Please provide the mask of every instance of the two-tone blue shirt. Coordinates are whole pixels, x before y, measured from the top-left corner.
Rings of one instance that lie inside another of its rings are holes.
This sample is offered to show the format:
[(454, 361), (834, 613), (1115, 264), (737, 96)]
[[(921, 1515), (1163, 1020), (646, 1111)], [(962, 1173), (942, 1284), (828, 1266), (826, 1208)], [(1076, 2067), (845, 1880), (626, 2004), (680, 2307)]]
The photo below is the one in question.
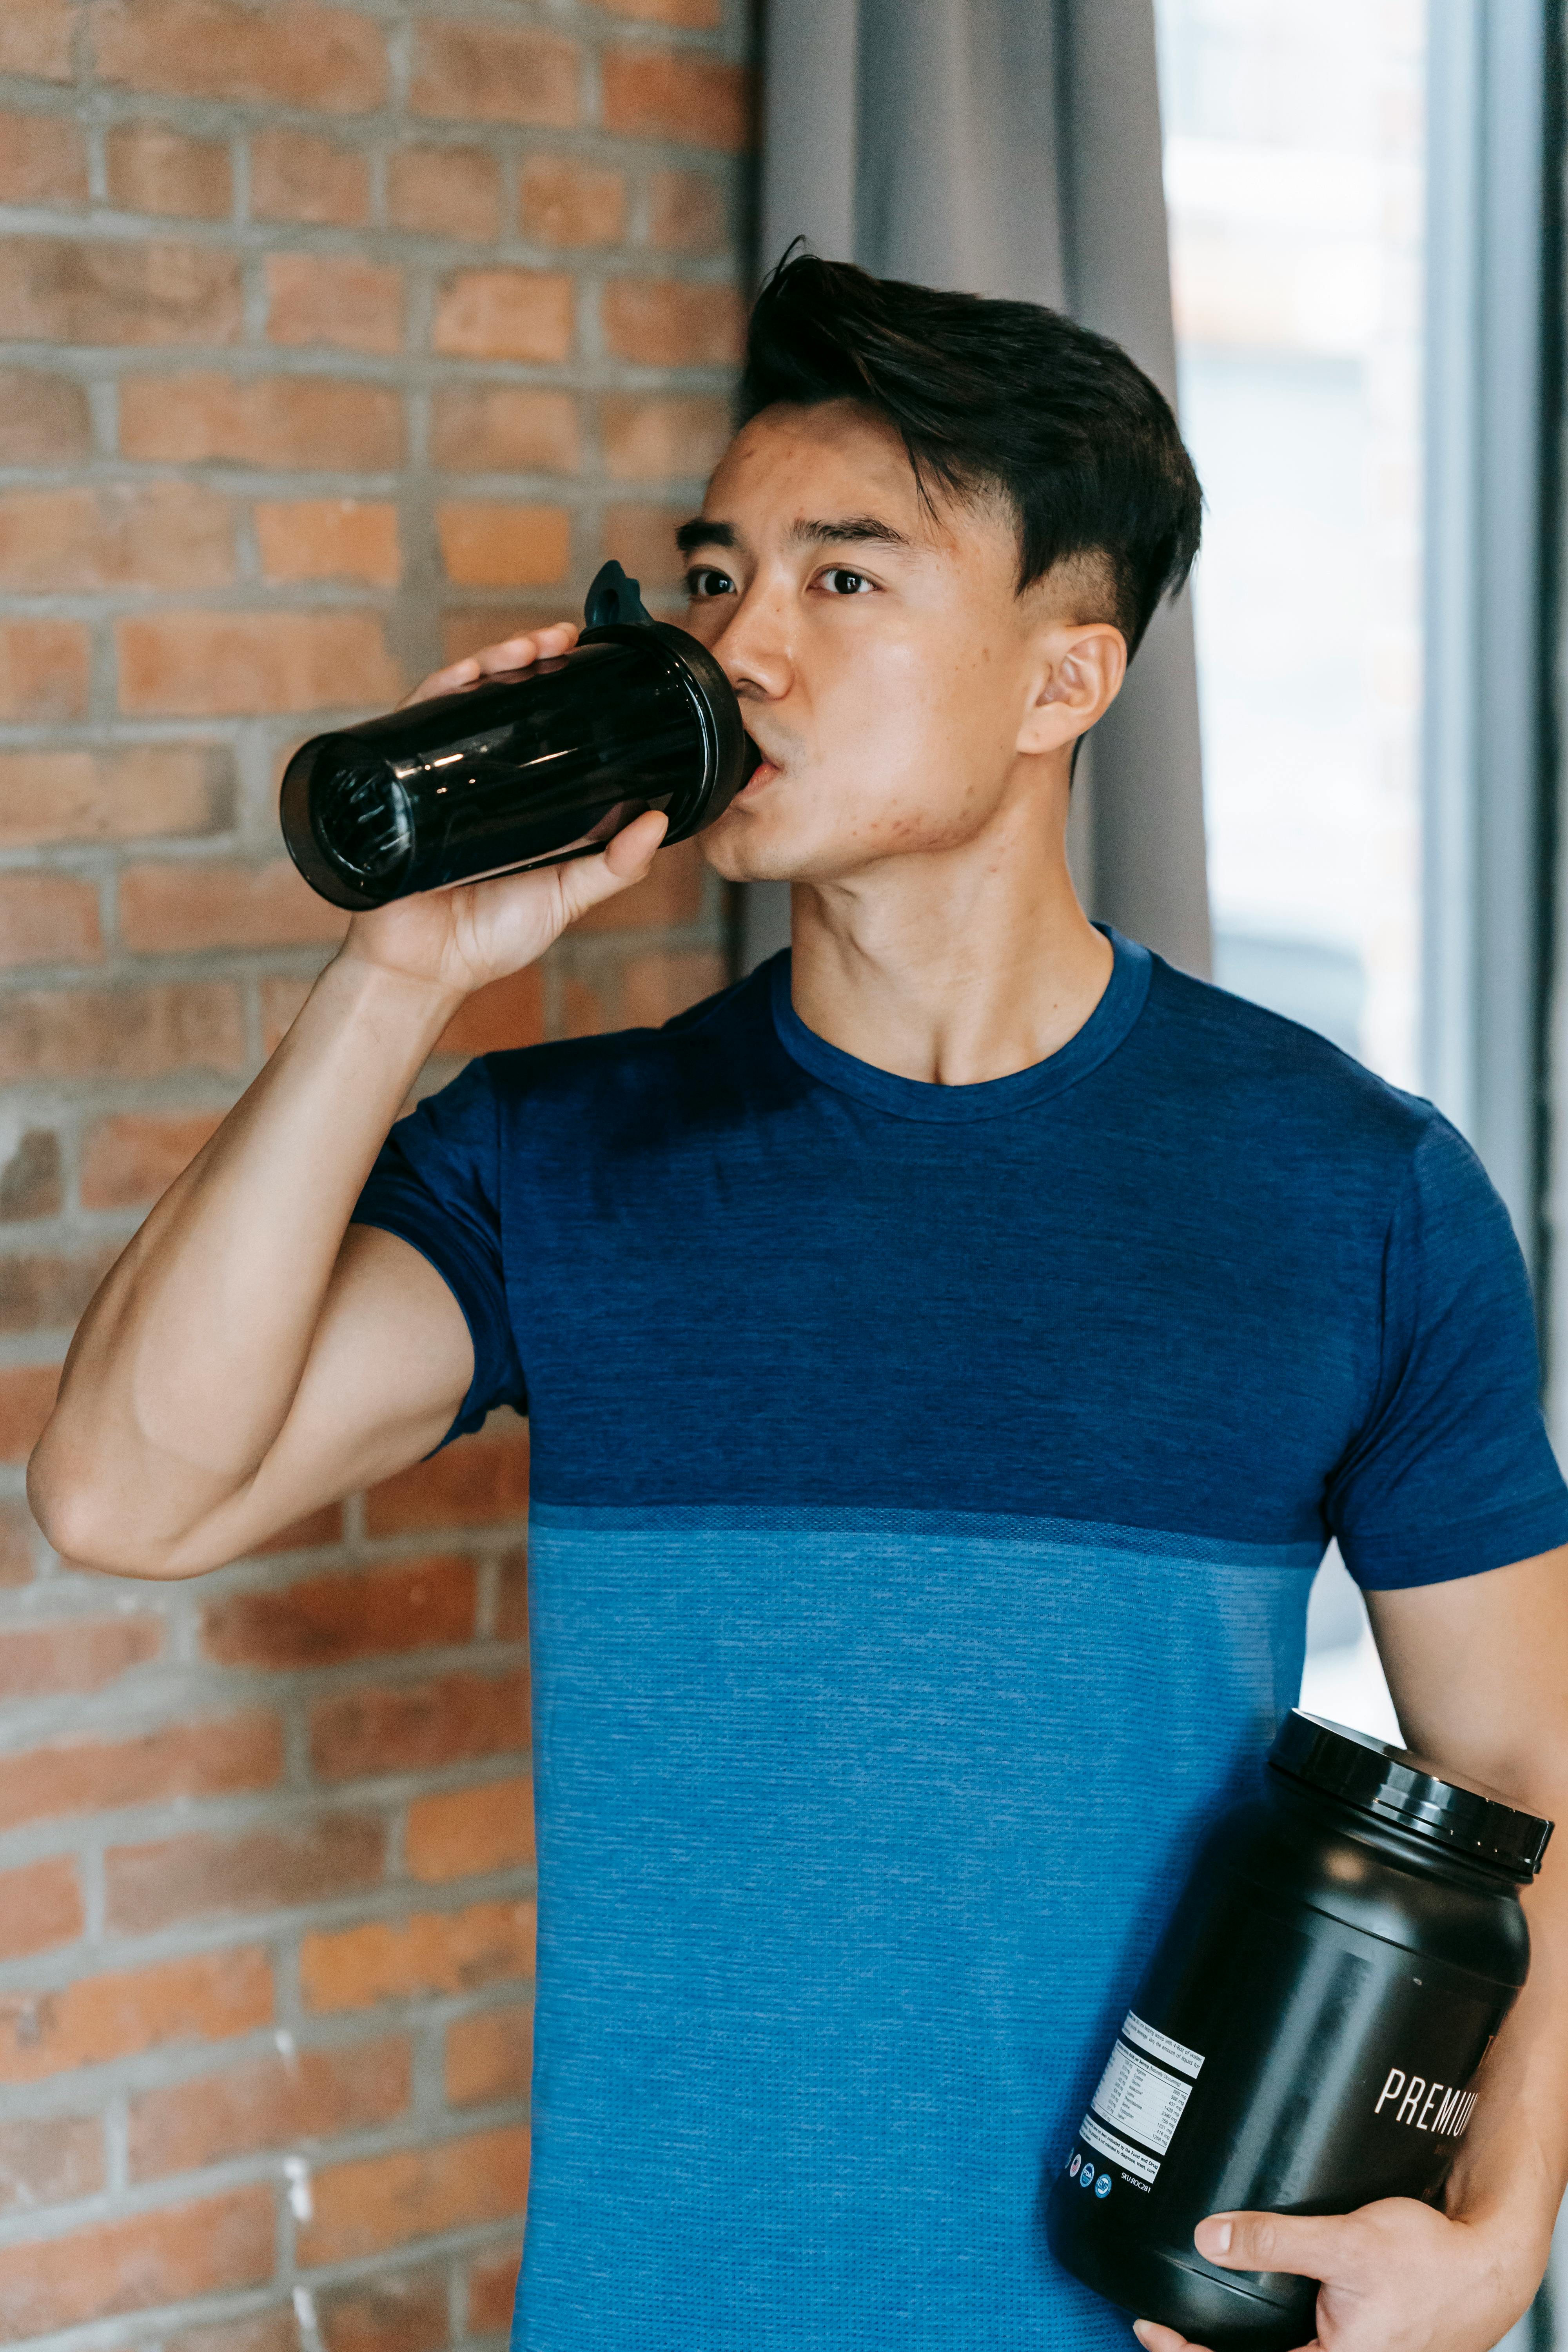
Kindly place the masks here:
[(1411, 1586), (1484, 1571), (1568, 1540), (1568, 1502), (1542, 1429), (1528, 1283), (1505, 1213), (1469, 1150), (1430, 1106), (1392, 1090), (1319, 1038), (1115, 940), (1114, 975), (1087, 1025), (1044, 1064), (988, 1084), (943, 1088), (880, 1072), (807, 1031), (790, 1006), (787, 957), (668, 1026), (486, 1056), (393, 1131), (356, 1214), (406, 1238), (444, 1274), (473, 1331), (476, 1374), (458, 1429), (506, 1401), (531, 1418), (531, 1599), (540, 1884), (532, 2179), (514, 2343), (523, 2352), (1080, 2352), (1129, 2343), (1125, 2321), (1053, 2265), (1042, 2202), (1201, 1830), (1248, 1781), (1300, 1683), (1308, 1588), (1331, 1535), (1365, 1587)]

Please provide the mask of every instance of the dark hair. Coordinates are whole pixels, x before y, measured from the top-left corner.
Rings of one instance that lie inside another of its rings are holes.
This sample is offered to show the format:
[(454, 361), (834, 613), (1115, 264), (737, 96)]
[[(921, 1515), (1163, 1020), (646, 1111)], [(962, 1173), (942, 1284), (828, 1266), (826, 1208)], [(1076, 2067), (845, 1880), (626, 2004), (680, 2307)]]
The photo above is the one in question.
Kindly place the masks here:
[(900, 431), (923, 495), (931, 478), (956, 496), (999, 488), (1016, 509), (1020, 535), (1019, 592), (1072, 557), (1100, 555), (1109, 570), (1113, 619), (1134, 651), (1161, 598), (1184, 583), (1198, 548), (1202, 505), (1199, 483), (1167, 401), (1119, 345), (1047, 308), (879, 279), (858, 268), (790, 250), (764, 281), (752, 311), (736, 406), (741, 425), (777, 402), (810, 405), (848, 398), (878, 413)]

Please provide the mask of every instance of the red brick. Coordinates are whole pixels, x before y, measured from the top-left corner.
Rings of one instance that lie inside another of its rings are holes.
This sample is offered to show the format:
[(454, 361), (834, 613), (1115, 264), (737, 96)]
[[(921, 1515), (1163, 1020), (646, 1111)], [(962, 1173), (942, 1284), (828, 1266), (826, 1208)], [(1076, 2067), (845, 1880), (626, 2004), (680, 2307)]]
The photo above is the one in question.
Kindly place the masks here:
[(532, 2043), (532, 2007), (520, 2004), (479, 2012), (456, 2020), (446, 2034), (445, 2083), (447, 2101), (454, 2107), (490, 2105), (529, 2097)]
[(310, 891), (289, 859), (279, 858), (259, 866), (203, 861), (134, 865), (124, 869), (120, 885), (120, 918), (123, 943), (134, 952), (169, 953), (201, 950), (335, 941), (342, 937), (348, 918)]
[(403, 339), (404, 296), (401, 273), (395, 268), (372, 263), (356, 256), (280, 254), (268, 256), (264, 264), (268, 303), (268, 337), (275, 343), (301, 346), (323, 344), (383, 354), (397, 352)]
[(521, 2213), (526, 2201), (529, 2138), (523, 2127), (514, 2126), (319, 2169), (313, 2179), (314, 2215), (299, 2232), (299, 2259), (307, 2265), (360, 2259), (405, 2242), (461, 2227), (479, 2226)]
[(17, 369), (0, 369), (0, 465), (69, 464), (87, 457), (91, 447), (90, 416), (85, 388), (68, 377)]
[(0, 968), (54, 961), (75, 962), (101, 961), (103, 951), (96, 886), (63, 876), (32, 872), (0, 876)]
[(218, 1664), (272, 1668), (330, 1664), (354, 1658), (466, 1643), (472, 1638), (476, 1578), (471, 1561), (452, 1555), (434, 1555), (365, 1570), (310, 1576), (280, 1588), (235, 1592), (207, 1605), (203, 1617), (204, 1653)]
[(437, 1792), (412, 1801), (407, 1810), (405, 1845), (406, 1867), (410, 1877), (427, 1885), (534, 1865), (533, 1790), (531, 1779), (521, 1778), (486, 1784), (480, 1788)]
[(120, 387), (121, 447), (128, 457), (193, 464), (217, 462), (293, 469), (385, 470), (399, 465), (403, 452), (402, 405), (396, 392), (374, 385), (307, 375), (237, 380), (219, 373), (199, 373), (170, 376), (133, 373)]
[(510, 2327), (514, 2305), (521, 2250), (514, 2244), (499, 2251), (476, 2256), (469, 2269), (467, 2292), (468, 2333), (471, 2336), (504, 2332)]
[(10, 1462), (25, 1461), (43, 1430), (53, 1408), (61, 1368), (57, 1364), (45, 1366), (24, 1366), (0, 1370), (0, 1460)]
[(19, 1254), (0, 1255), (0, 1333), (36, 1331), (72, 1326), (83, 1312), (120, 1249), (116, 1243), (78, 1255), (59, 1253)]
[(535, 965), (486, 986), (467, 1000), (439, 1039), (436, 1050), (438, 1054), (468, 1056), (540, 1042), (544, 1034), (542, 975)]
[(684, 51), (613, 45), (603, 54), (603, 120), (611, 132), (669, 139), (733, 152), (748, 147), (752, 132), (752, 87), (744, 68)]
[(260, 8), (241, 0), (114, 0), (98, 19), (97, 64), (100, 79), (163, 94), (284, 104), (335, 112), (357, 112), (379, 106), (387, 93), (384, 40), (374, 20), (361, 13), (303, 0), (270, 0)]
[(730, 438), (729, 419), (722, 401), (710, 397), (610, 395), (601, 403), (601, 429), (606, 470), (614, 479), (642, 481), (705, 477), (718, 462)]
[(9, 1830), (30, 1822), (174, 1799), (206, 1797), (271, 1788), (280, 1779), (283, 1762), (281, 1726), (269, 1711), (253, 1710), (222, 1718), (171, 1725), (131, 1738), (70, 1740), (0, 1757), (0, 1830)]
[(370, 193), (369, 158), (363, 151), (321, 136), (292, 129), (275, 127), (257, 133), (251, 144), (251, 209), (258, 218), (345, 226), (360, 225), (368, 219)]
[(333, 610), (316, 612), (175, 612), (124, 619), (116, 625), (121, 706), (128, 713), (202, 717), (267, 712), (303, 712), (352, 703), (383, 707), (396, 699), (402, 686), (377, 614)]
[(0, 333), (12, 340), (95, 345), (154, 346), (184, 343), (232, 343), (239, 341), (243, 325), (238, 263), (234, 256), (211, 247), (163, 241), (90, 240), (17, 235), (0, 244)]
[(226, 829), (232, 820), (233, 782), (230, 755), (223, 747), (182, 743), (131, 746), (118, 752), (59, 751), (21, 752), (0, 758), (0, 847), (36, 846), (57, 841), (102, 841), (163, 835), (205, 834)]
[(668, 367), (731, 363), (741, 358), (745, 318), (737, 290), (727, 285), (695, 284), (677, 279), (623, 278), (611, 281), (603, 298), (606, 346), (619, 357), (654, 366)]
[(44, 1625), (14, 1625), (0, 1634), (0, 1698), (30, 1698), (49, 1695), (94, 1693), (135, 1667), (157, 1657), (163, 1649), (163, 1620), (153, 1612), (134, 1612), (114, 1617), (66, 1619)]
[(0, 73), (64, 81), (72, 78), (71, 35), (76, 19), (70, 0), (7, 0), (0, 15)]
[(622, 1018), (626, 1026), (658, 1026), (725, 985), (726, 974), (723, 959), (717, 952), (653, 953), (629, 961), (622, 975)]
[(286, 2057), (271, 2054), (249, 2063), (150, 2091), (131, 2103), (128, 2164), (132, 2179), (142, 2180), (201, 2168), (225, 2159), (384, 2125), (406, 2111), (411, 2089), (411, 2048), (405, 2038), (394, 2037), (327, 2051), (303, 2050)]
[(11, 491), (0, 497), (0, 588), (34, 592), (77, 591), (136, 586), (197, 588), (225, 584), (234, 574), (233, 520), (228, 501), (201, 485), (163, 482), (145, 485)]
[[(63, 1202), (61, 1156), (58, 1136), (49, 1129), (26, 1129), (21, 1134), (8, 1158), (0, 1166), (0, 1223), (19, 1223), (58, 1213)], [(0, 1507), (0, 1524), (4, 1524), (4, 1509)]]
[(574, 339), (572, 278), (561, 274), (500, 268), (459, 270), (446, 278), (439, 288), (433, 338), (435, 351), (448, 356), (534, 362), (559, 362), (569, 357)]
[(499, 1563), (500, 1578), (493, 1637), (500, 1642), (526, 1641), (529, 1632), (526, 1542), (503, 1554)]
[(291, 2305), (287, 2304), (244, 2317), (162, 2335), (163, 2352), (300, 2352), (299, 2324)]
[(374, 1920), (348, 1929), (310, 1932), (300, 1940), (300, 1983), (306, 2008), (316, 2012), (338, 2012), (384, 2001), (473, 1991), (489, 1984), (532, 1975), (535, 1909), (531, 1901), (476, 1905), (456, 1912), (417, 1914), (400, 1921)]
[(0, 1958), (16, 1959), (74, 1941), (84, 1932), (85, 1919), (75, 1863), (67, 1856), (54, 1856), (0, 1874)]
[(92, 2195), (104, 2186), (102, 2125), (95, 2116), (37, 2117), (0, 2126), (0, 2212), (16, 2212)]
[(366, 1496), (366, 1527), (373, 1537), (490, 1525), (523, 1515), (527, 1508), (529, 1451), (527, 1425), (509, 1419), (458, 1442), (371, 1489)]
[(494, 157), (482, 148), (458, 146), (409, 147), (394, 154), (389, 163), (387, 194), (389, 220), (396, 226), (430, 235), (476, 240), (491, 240), (499, 235), (501, 224), (501, 193), (500, 167)]
[(123, 1113), (100, 1121), (89, 1130), (84, 1146), (81, 1192), (83, 1205), (92, 1210), (142, 1206), (157, 1199), (184, 1170), (221, 1122), (222, 1111), (184, 1113)]
[(625, 234), (626, 213), (626, 182), (622, 173), (565, 154), (540, 153), (527, 159), (521, 180), (521, 225), (525, 237), (552, 246), (573, 247), (619, 242)]
[(528, 1671), (525, 1666), (500, 1675), (451, 1674), (407, 1684), (372, 1686), (335, 1695), (318, 1703), (310, 1717), (310, 1754), (313, 1771), (324, 1782), (428, 1769), (477, 1758), (527, 1750), (530, 1734)]
[(707, 869), (700, 842), (693, 840), (658, 853), (647, 878), (580, 917), (574, 930), (590, 931), (665, 928), (691, 923), (702, 913)]
[[(31, 1582), (35, 1571), (35, 1525), (24, 1501), (14, 1499), (0, 1502), (0, 1587), (12, 1588)], [(4, 1209), (4, 1192), (0, 1190), (0, 1213)]]
[(343, 580), (384, 587), (395, 587), (401, 572), (397, 509), (392, 502), (336, 499), (258, 502), (254, 512), (263, 576), (279, 581)]
[(215, 2198), (100, 2223), (65, 2236), (10, 2245), (0, 2251), (0, 2305), (6, 2335), (14, 2339), (41, 2336), (119, 2314), (260, 2284), (271, 2276), (275, 2262), (275, 2210), (271, 2187), (253, 2186)]
[(580, 54), (575, 44), (554, 34), (490, 22), (465, 23), (447, 20), (425, 23), (416, 32), (412, 103), (416, 113), (470, 121), (485, 121), (568, 127), (577, 122)]
[(687, 28), (710, 29), (722, 24), (723, 0), (593, 0), (593, 5), (605, 8), (615, 16)]
[[(84, 717), (88, 704), (89, 652), (88, 632), (82, 624), (69, 621), (0, 620), (0, 719), (43, 724)], [(5, 821), (0, 814), (0, 835)]]
[(149, 1933), (184, 1923), (312, 1905), (376, 1886), (384, 1873), (385, 1830), (380, 1817), (332, 1812), (234, 1837), (205, 1832), (110, 1850), (105, 1857), (106, 1914), (110, 1929), (132, 1934)]
[[(570, 615), (562, 609), (565, 600), (559, 593), (531, 602), (446, 610), (441, 616), (442, 659), (447, 664)], [(505, 992), (513, 985), (510, 981), (496, 984)], [(539, 997), (540, 1018), (542, 1023), (542, 993)]]
[(429, 2267), (375, 2276), (322, 2291), (317, 2297), (318, 2326), (327, 2352), (436, 2352), (448, 2341), (447, 2281), (444, 2268)]
[(0, 2081), (29, 2082), (182, 2042), (208, 2042), (232, 2039), (270, 2025), (273, 2014), (272, 1979), (267, 1956), (259, 1948), (242, 1948), (169, 1960), (147, 1969), (77, 1979), (57, 1990), (0, 1994)]
[(570, 562), (571, 524), (569, 513), (561, 507), (517, 505), (497, 501), (445, 502), (437, 510), (437, 530), (447, 577), (458, 585), (491, 587), (534, 586), (563, 582)]
[(0, 202), (26, 205), (84, 205), (89, 197), (86, 151), (80, 130), (67, 118), (7, 111), (0, 113)]
[(618, 505), (605, 510), (604, 528), (604, 551), (642, 583), (645, 596), (661, 587), (668, 593), (679, 593), (685, 561), (675, 545), (675, 531), (689, 509), (650, 506)]
[(163, 123), (136, 120), (111, 126), (106, 142), (109, 190), (111, 202), (126, 210), (208, 219), (225, 218), (232, 210), (233, 188), (229, 152), (223, 141), (186, 136)]
[(502, 385), (476, 384), (437, 388), (431, 406), (431, 454), (437, 467), (451, 472), (574, 472), (579, 462), (580, 449), (576, 404), (569, 394)]
[(141, 1077), (198, 1067), (228, 1074), (242, 1067), (246, 1050), (238, 992), (230, 982), (163, 983), (141, 989), (21, 991), (6, 998), (5, 1021), (0, 1027), (0, 1081), (87, 1076)]
[(654, 173), (649, 183), (648, 240), (655, 247), (709, 255), (724, 249), (729, 235), (729, 210), (726, 194), (719, 183), (706, 173), (671, 170)]

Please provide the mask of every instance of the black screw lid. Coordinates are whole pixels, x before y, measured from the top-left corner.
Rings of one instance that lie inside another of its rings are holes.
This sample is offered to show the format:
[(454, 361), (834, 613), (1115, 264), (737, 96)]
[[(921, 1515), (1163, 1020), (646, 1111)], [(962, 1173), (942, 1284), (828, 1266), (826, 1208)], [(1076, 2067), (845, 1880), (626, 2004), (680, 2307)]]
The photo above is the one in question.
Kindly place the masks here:
[(1298, 1710), (1291, 1710), (1278, 1733), (1268, 1759), (1271, 1769), (1466, 1857), (1488, 1864), (1527, 1884), (1539, 1871), (1554, 1823), (1516, 1808), (1496, 1792), (1442, 1773), (1403, 1748)]

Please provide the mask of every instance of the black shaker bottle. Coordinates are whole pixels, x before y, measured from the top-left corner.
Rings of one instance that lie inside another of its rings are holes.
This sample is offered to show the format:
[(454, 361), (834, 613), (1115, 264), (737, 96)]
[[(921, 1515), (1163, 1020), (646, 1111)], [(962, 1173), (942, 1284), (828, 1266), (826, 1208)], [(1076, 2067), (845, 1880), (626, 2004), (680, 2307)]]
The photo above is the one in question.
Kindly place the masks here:
[(1476, 2101), (1476, 2073), (1527, 1975), (1530, 1939), (1518, 1893), (1538, 1872), (1552, 1824), (1375, 1739), (1294, 1710), (1275, 1738), (1261, 1799), (1226, 1813), (1205, 1848), (1116, 2040), (1047, 2207), (1051, 2249), (1076, 2277), (1131, 2314), (1163, 2323), (1215, 2352), (1290, 2352), (1314, 2338), (1314, 2281), (1221, 2270), (1197, 2254), (1192, 2231), (1205, 2215), (1230, 2210), (1337, 2214), (1391, 2195), (1436, 2202)]
[(757, 763), (733, 690), (712, 655), (687, 631), (651, 619), (618, 563), (605, 564), (588, 593), (585, 633), (569, 653), (308, 741), (291, 758), (283, 779), (280, 813), (285, 843), (304, 879), (331, 902), (357, 911), (440, 886), (594, 854), (646, 810), (668, 812), (667, 845), (700, 831), (721, 814)]

